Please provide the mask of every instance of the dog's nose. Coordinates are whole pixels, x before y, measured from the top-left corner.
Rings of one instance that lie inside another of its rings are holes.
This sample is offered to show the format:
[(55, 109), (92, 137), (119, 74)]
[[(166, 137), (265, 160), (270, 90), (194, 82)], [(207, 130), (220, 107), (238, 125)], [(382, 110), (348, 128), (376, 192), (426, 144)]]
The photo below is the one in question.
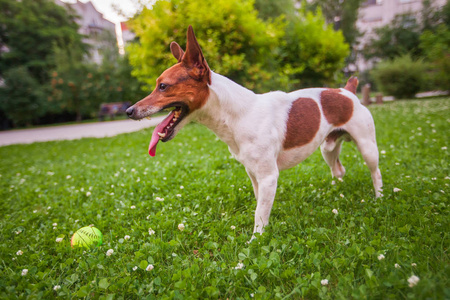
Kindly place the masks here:
[(127, 116), (131, 118), (133, 116), (134, 110), (134, 106), (130, 106), (132, 107), (129, 107), (126, 111)]

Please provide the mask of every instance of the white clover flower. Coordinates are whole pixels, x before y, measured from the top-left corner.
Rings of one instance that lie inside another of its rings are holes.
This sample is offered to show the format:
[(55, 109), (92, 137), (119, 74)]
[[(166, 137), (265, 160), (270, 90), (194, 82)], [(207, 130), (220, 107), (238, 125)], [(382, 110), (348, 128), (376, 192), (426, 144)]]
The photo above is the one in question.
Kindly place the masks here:
[(132, 269), (134, 270), (132, 271), (135, 271), (139, 268), (136, 266), (135, 265)]
[(398, 192), (403, 191), (399, 188), (393, 188), (393, 192)]
[(233, 225), (229, 228), (233, 229), (231, 230), (235, 230), (236, 227)]
[(63, 238), (56, 238), (56, 242), (58, 243), (62, 242)]
[(343, 178), (338, 177), (338, 179), (337, 177), (338, 181), (343, 182)]
[(37, 213), (37, 210), (33, 210), (33, 213)]
[(129, 240), (130, 238), (130, 236), (129, 235), (125, 235), (124, 238), (125, 240)]
[(164, 198), (156, 197), (155, 196), (155, 200), (158, 201), (164, 201)]
[(54, 175), (54, 172), (49, 171), (48, 170), (47, 175), (52, 176)]
[(154, 266), (151, 264), (150, 264), (146, 267), (146, 271), (150, 271), (154, 269)]
[(380, 153), (384, 155), (385, 153), (386, 155), (386, 151), (385, 150), (381, 150), (381, 152)]
[(413, 267), (417, 267), (417, 264), (416, 263), (412, 263), (411, 266)]
[(149, 215), (145, 218), (148, 220), (149, 220), (151, 216)]
[(114, 252), (114, 250), (113, 249), (109, 249), (106, 253), (107, 256), (111, 256)]
[(178, 225), (178, 229), (181, 231), (183, 231), (185, 229), (185, 225), (181, 223)]
[(337, 209), (333, 209), (332, 212), (333, 213), (336, 215), (338, 214), (338, 210)]
[(418, 283), (420, 280), (420, 278), (414, 275), (413, 275), (407, 280), (409, 284), (409, 287), (413, 287), (418, 284)]
[(361, 203), (364, 203), (366, 201), (363, 199), (362, 198)]
[(235, 268), (233, 269), (240, 270), (238, 269), (243, 269), (244, 268), (244, 264), (240, 262), (239, 262)]
[(396, 263), (394, 266), (396, 269), (400, 269), (402, 267), (400, 265)]
[(321, 279), (321, 285), (325, 286), (328, 285), (329, 281), (327, 279), (323, 279), (322, 281)]
[(12, 260), (15, 261), (16, 259), (17, 258), (13, 257)]
[(71, 177), (71, 175), (67, 175), (66, 178), (66, 179), (70, 179)]
[(26, 276), (28, 272), (28, 269), (23, 269), (21, 274), (22, 276)]
[(337, 184), (336, 183), (334, 180), (330, 183), (333, 185)]
[(447, 150), (447, 147), (445, 146), (440, 148), (442, 149), (440, 150)]
[(55, 227), (59, 224), (56, 223), (53, 223), (52, 226)]
[(346, 197), (342, 194), (340, 194), (340, 197), (342, 198)]
[(53, 290), (57, 291), (61, 289), (61, 286), (59, 285), (55, 285), (53, 288)]
[(16, 253), (17, 256), (23, 255), (23, 251), (22, 250), (18, 250)]
[(184, 186), (180, 186), (180, 189), (184, 189)]
[(155, 231), (151, 228), (148, 229), (149, 235), (151, 235), (155, 234)]
[(183, 196), (180, 194), (175, 195), (178, 197), (179, 197)]
[(53, 226), (53, 230), (56, 230), (57, 229), (56, 225), (54, 228)]
[(89, 191), (87, 192), (86, 193), (87, 198), (88, 197), (91, 196), (91, 192)]
[(137, 207), (134, 205), (133, 205), (129, 208), (134, 209)]
[(385, 259), (385, 256), (383, 254), (379, 254), (381, 255), (378, 255), (377, 259), (378, 257), (378, 260), (382, 261), (381, 260)]

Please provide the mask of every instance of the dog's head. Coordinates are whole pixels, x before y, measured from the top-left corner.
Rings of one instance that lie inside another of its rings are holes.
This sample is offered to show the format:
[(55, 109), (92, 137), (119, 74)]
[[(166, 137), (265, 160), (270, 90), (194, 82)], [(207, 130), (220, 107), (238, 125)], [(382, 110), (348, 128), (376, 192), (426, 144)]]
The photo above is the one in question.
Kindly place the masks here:
[(166, 142), (173, 138), (178, 132), (188, 121), (187, 117), (193, 112), (203, 106), (207, 101), (209, 94), (209, 89), (208, 85), (211, 84), (211, 71), (202, 53), (202, 51), (194, 34), (193, 28), (189, 26), (187, 33), (186, 53), (175, 41), (171, 43), (170, 48), (173, 55), (179, 62), (163, 72), (157, 80), (155, 88), (152, 93), (129, 108), (127, 110), (127, 115), (131, 118), (137, 120), (144, 118), (165, 109), (173, 109), (169, 115), (156, 127), (152, 135), (149, 147), (149, 155), (154, 156), (156, 152), (156, 147), (159, 140)]

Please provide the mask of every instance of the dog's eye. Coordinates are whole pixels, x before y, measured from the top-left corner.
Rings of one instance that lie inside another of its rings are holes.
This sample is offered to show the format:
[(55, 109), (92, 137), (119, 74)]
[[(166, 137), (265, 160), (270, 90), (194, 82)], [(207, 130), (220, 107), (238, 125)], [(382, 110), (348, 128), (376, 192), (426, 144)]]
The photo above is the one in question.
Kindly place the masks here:
[(164, 83), (160, 83), (162, 84), (159, 84), (159, 90), (161, 91), (165, 91), (167, 89), (168, 85)]

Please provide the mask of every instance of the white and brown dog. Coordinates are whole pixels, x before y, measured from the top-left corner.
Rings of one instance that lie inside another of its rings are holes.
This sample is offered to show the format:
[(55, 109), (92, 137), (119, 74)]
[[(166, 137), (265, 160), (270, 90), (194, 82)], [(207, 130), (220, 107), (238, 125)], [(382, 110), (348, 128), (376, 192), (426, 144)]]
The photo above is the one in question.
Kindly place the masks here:
[(280, 170), (291, 168), (307, 158), (320, 146), (323, 157), (330, 168), (333, 176), (341, 179), (346, 171), (339, 160), (341, 145), (344, 140), (355, 142), (370, 170), (376, 195), (380, 196), (382, 181), (378, 163), (379, 156), (376, 142), (374, 121), (368, 109), (362, 105), (355, 95), (358, 80), (354, 77), (350, 78), (345, 87), (340, 89), (318, 88), (303, 89), (288, 93), (277, 91), (264, 94), (256, 94), (225, 77), (211, 71), (202, 53), (191, 26), (188, 27), (186, 53), (175, 41), (170, 44), (171, 52), (179, 62), (163, 72), (157, 80), (156, 87), (152, 93), (128, 109), (127, 113), (130, 118), (138, 120), (168, 108), (175, 108), (154, 130), (149, 147), (149, 154), (154, 157), (159, 140), (166, 142), (173, 138), (182, 127), (193, 120), (205, 125), (229, 146), (229, 150), (236, 159), (243, 164), (251, 180), (257, 202), (254, 231), (261, 234), (268, 223), (277, 187), (277, 181)]

